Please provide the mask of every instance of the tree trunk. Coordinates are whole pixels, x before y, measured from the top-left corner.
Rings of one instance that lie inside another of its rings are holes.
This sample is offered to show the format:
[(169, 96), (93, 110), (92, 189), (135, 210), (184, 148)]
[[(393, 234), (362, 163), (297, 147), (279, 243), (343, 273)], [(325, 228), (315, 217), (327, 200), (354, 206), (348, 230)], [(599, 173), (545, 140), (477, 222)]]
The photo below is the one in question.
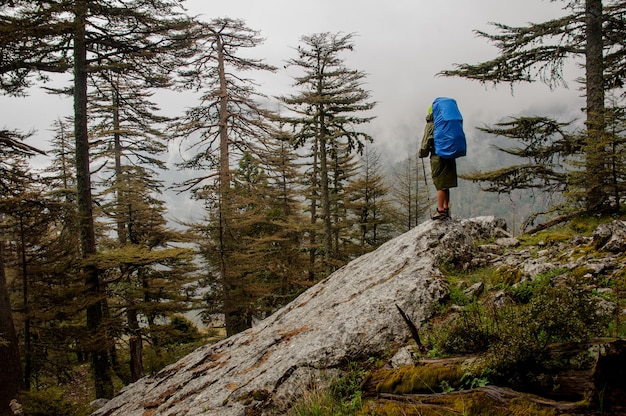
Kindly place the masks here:
[[(87, 0), (76, 0), (75, 5), (74, 63), (74, 114), (75, 120), (77, 205), (79, 217), (81, 248), (83, 257), (87, 258), (96, 253), (96, 245), (92, 204), (91, 185), (89, 161), (90, 155), (87, 122), (87, 63), (86, 30)], [(102, 328), (103, 314), (101, 296), (103, 292), (100, 282), (98, 270), (93, 266), (87, 266), (83, 269), (85, 276), (85, 285), (90, 301), (87, 307), (87, 327), (90, 338), (88, 344), (91, 355), (91, 364), (95, 380), (95, 393), (97, 398), (111, 398), (113, 394), (113, 387), (110, 372), (110, 366), (107, 349), (107, 337)]]
[[(340, 185), (339, 150), (334, 146), (332, 153), (333, 179), (332, 189), (333, 197), (331, 200), (330, 196), (331, 194), (329, 189), (329, 209), (331, 213), (331, 232), (332, 238), (331, 242), (332, 246), (332, 259), (339, 259), (340, 239), (340, 227), (339, 227), (341, 215), (346, 213), (344, 212), (340, 212), (341, 208), (340, 209), (339, 199)], [(332, 266), (334, 271), (336, 266)]]
[(19, 352), (19, 345), (14, 326), (4, 267), (4, 245), (0, 240), (0, 416), (5, 416), (12, 415), (9, 405), (23, 386), (21, 370), (21, 364)]
[(233, 279), (229, 266), (231, 239), (229, 224), (229, 219), (231, 215), (231, 194), (230, 184), (231, 180), (228, 129), (228, 90), (225, 69), (225, 61), (222, 40), (216, 33), (216, 45), (220, 86), (219, 129), (220, 151), (219, 180), (219, 230), (220, 272), (223, 288), (223, 307), (226, 333), (228, 337), (248, 328), (245, 322), (242, 306), (238, 300), (240, 286), (238, 282)]
[(126, 226), (123, 213), (125, 212), (125, 207), (120, 202), (122, 199), (122, 162), (121, 160), (123, 151), (121, 142), (120, 125), (120, 99), (119, 94), (117, 91), (119, 84), (113, 88), (113, 98), (112, 102), (113, 108), (114, 149), (115, 167), (115, 182), (117, 186), (116, 192), (117, 202), (116, 220), (118, 240), (121, 246), (125, 246), (127, 241)]
[[(457, 379), (444, 379), (445, 383), (435, 376), (455, 375), (465, 378), (468, 363), (473, 362), (476, 357), (452, 357), (440, 359), (422, 359), (413, 366), (405, 366), (394, 370), (382, 369), (368, 375), (363, 384), (363, 397), (377, 397), (384, 400), (407, 404), (407, 408), (415, 410), (426, 409), (444, 411), (460, 399), (471, 408), (475, 406), (484, 408), (497, 406), (503, 409), (502, 414), (513, 414), (513, 408), (507, 409), (509, 405), (519, 406), (523, 402), (531, 403), (543, 409), (554, 411), (558, 414), (596, 414), (596, 409), (601, 409), (605, 414), (618, 415), (626, 414), (624, 399), (626, 392), (626, 340), (596, 339), (586, 343), (570, 343), (551, 346), (549, 353), (555, 362), (561, 363), (561, 368), (552, 370), (543, 374), (546, 383), (520, 386), (501, 386), (491, 385), (470, 389), (461, 388), (448, 392), (442, 392), (442, 385), (457, 386), (461, 381)], [(409, 391), (410, 386), (421, 386)], [(586, 354), (587, 359), (580, 360)]]
[(23, 371), (24, 375), (24, 386), (26, 390), (30, 390), (32, 374), (32, 348), (30, 324), (29, 285), (30, 287), (27, 264), (24, 218), (24, 213), (22, 212), (19, 216), (20, 248), (20, 258), (22, 277), (22, 295), (23, 301), (24, 331), (23, 337), (24, 341), (24, 367)]
[(137, 311), (135, 307), (129, 307), (127, 310), (127, 320), (131, 334), (129, 340), (130, 365), (131, 375), (131, 379), (133, 382), (139, 380), (144, 374), (143, 364), (142, 339), (141, 330), (137, 318)]
[(317, 231), (315, 226), (317, 222), (317, 210), (319, 182), (318, 177), (318, 161), (319, 155), (318, 150), (319, 142), (316, 137), (313, 146), (313, 162), (312, 166), (313, 168), (311, 180), (311, 187), (312, 193), (310, 199), (310, 220), (311, 228), (309, 238), (310, 249), (309, 256), (309, 267), (308, 276), (310, 281), (316, 281), (316, 270), (315, 265), (317, 254)]
[(332, 228), (330, 202), (329, 186), (328, 167), (327, 144), (325, 136), (324, 127), (321, 128), (320, 147), (320, 173), (321, 191), (322, 211), (324, 226), (324, 236), (323, 238), (325, 271), (330, 274), (332, 271), (331, 259), (332, 253)]
[(586, 170), (585, 203), (588, 211), (594, 212), (602, 208), (606, 203), (608, 198), (607, 189), (603, 186), (607, 180), (606, 162), (608, 164), (603, 135), (605, 129), (604, 112), (604, 91), (603, 32), (602, 28), (603, 18), (603, 11), (602, 0), (586, 0), (585, 5), (586, 41), (586, 59), (585, 63), (586, 75), (586, 101), (587, 123)]

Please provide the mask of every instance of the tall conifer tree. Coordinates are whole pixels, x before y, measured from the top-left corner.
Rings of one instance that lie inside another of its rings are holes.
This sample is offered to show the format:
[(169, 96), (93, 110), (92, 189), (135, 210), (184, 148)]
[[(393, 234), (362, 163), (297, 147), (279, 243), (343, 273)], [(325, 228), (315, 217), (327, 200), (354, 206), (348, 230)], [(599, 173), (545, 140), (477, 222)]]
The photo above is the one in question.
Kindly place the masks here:
[[(339, 34), (323, 33), (302, 37), (303, 46), (298, 47), (298, 57), (288, 61), (288, 65), (302, 70), (302, 76), (296, 76), (294, 86), (300, 89), (299, 93), (281, 98), (292, 114), (285, 117), (285, 121), (295, 127), (295, 146), (300, 147), (309, 147), (312, 166), (310, 186), (311, 222), (315, 223), (318, 216), (316, 212), (319, 200), (322, 212), (319, 216), (323, 224), (322, 246), (324, 255), (324, 267), (328, 273), (333, 270), (333, 226), (333, 214), (331, 204), (333, 157), (338, 157), (339, 153), (334, 153), (342, 142), (348, 153), (355, 151), (361, 152), (366, 141), (372, 141), (370, 135), (356, 128), (374, 118), (363, 114), (373, 108), (375, 103), (370, 101), (370, 93), (362, 87), (365, 76), (363, 72), (347, 68), (341, 55), (345, 52), (353, 50), (353, 34)], [(315, 236), (311, 236), (311, 247), (316, 245)], [(314, 268), (313, 262), (310, 267)]]
[(263, 95), (255, 91), (254, 82), (243, 75), (248, 70), (274, 71), (275, 68), (258, 59), (246, 58), (241, 55), (241, 50), (258, 46), (263, 41), (258, 32), (247, 27), (243, 21), (225, 18), (213, 20), (200, 26), (204, 38), (199, 44), (196, 59), (184, 74), (190, 83), (202, 91), (201, 104), (190, 109), (177, 126), (177, 134), (185, 140), (194, 154), (180, 165), (184, 167), (204, 172), (180, 185), (185, 189), (194, 189), (198, 197), (205, 199), (212, 205), (208, 228), (218, 231), (207, 233), (214, 241), (218, 256), (211, 256), (211, 266), (220, 277), (222, 290), (222, 308), (225, 318), (226, 331), (229, 336), (248, 328), (247, 311), (235, 301), (237, 294), (241, 292), (241, 282), (234, 275), (231, 270), (234, 243), (231, 223), (235, 215), (232, 198), (232, 170), (234, 162), (245, 151), (256, 152), (273, 133), (274, 127), (270, 122), (271, 113), (260, 105), (258, 101)]
[[(5, 272), (6, 260), (5, 242), (7, 237), (0, 231), (0, 414), (10, 414), (9, 404), (17, 395), (20, 389), (24, 387), (20, 357), (20, 351), (14, 321), (10, 296), (7, 284), (7, 277)], [(25, 165), (25, 158), (43, 152), (24, 143), (25, 135), (18, 131), (0, 130), (0, 203), (10, 199), (23, 190), (18, 184), (28, 183), (30, 172), (18, 168)], [(16, 74), (0, 69), (2, 77), (8, 74), (20, 78), (23, 74)], [(0, 224), (5, 222), (5, 213), (0, 211)], [(1, 86), (4, 92), (11, 89), (3, 84)], [(19, 90), (20, 86), (18, 82), (13, 86)]]
[(394, 223), (399, 231), (405, 232), (419, 224), (425, 213), (427, 213), (430, 205), (429, 201), (431, 193), (428, 182), (425, 176), (426, 169), (422, 159), (418, 158), (416, 152), (410, 152), (410, 157), (398, 163), (393, 169), (392, 175), (391, 198), (396, 211)]
[(382, 169), (380, 154), (373, 146), (366, 146), (365, 150), (359, 164), (359, 173), (350, 182), (347, 193), (349, 197), (346, 206), (350, 214), (354, 218), (351, 236), (353, 240), (358, 242), (356, 252), (353, 256), (358, 256), (375, 249), (394, 236), (395, 227), (394, 222), (396, 213), (391, 203), (390, 187), (386, 183), (386, 179)]
[[(3, 56), (11, 56), (11, 62), (0, 64), (0, 72), (8, 88), (27, 86), (29, 72), (35, 71), (73, 72), (73, 81), (71, 90), (74, 100), (74, 132), (76, 157), (77, 199), (82, 255), (87, 259), (97, 252), (94, 224), (87, 111), (88, 74), (122, 64), (127, 75), (131, 73), (151, 84), (162, 82), (162, 77), (180, 65), (175, 58), (189, 51), (193, 36), (189, 35), (190, 20), (182, 14), (179, 2), (166, 0), (134, 0), (130, 2), (95, 0), (59, 0), (43, 2), (17, 1), (2, 6), (2, 33), (11, 34), (0, 39)], [(114, 394), (110, 373), (110, 364), (106, 349), (106, 334), (103, 329), (104, 289), (97, 267), (87, 263), (84, 268), (85, 284), (92, 296), (92, 301), (87, 307), (87, 325), (93, 336), (92, 364), (97, 397), (110, 397)]]
[(580, 192), (572, 187), (568, 192), (582, 199), (585, 209), (590, 212), (600, 212), (618, 205), (609, 200), (611, 190), (615, 189), (614, 177), (611, 173), (611, 153), (614, 137), (607, 133), (605, 117), (606, 110), (605, 91), (614, 89), (623, 95), (624, 75), (623, 69), (626, 64), (623, 39), (624, 34), (623, 19), (626, 8), (623, 2), (611, 0), (562, 0), (568, 13), (559, 18), (522, 27), (514, 27), (503, 24), (494, 24), (500, 33), (476, 32), (496, 44), (500, 55), (494, 59), (476, 64), (459, 64), (456, 69), (441, 71), (441, 75), (462, 77), (492, 84), (506, 83), (512, 85), (519, 83), (541, 80), (552, 88), (566, 84), (562, 70), (568, 60), (583, 59), (585, 72), (581, 82), (586, 94), (586, 131), (580, 140), (573, 140), (568, 150), (569, 154), (575, 152), (572, 165), (576, 169), (578, 158), (583, 157), (582, 172), (573, 172), (568, 182), (580, 188)]

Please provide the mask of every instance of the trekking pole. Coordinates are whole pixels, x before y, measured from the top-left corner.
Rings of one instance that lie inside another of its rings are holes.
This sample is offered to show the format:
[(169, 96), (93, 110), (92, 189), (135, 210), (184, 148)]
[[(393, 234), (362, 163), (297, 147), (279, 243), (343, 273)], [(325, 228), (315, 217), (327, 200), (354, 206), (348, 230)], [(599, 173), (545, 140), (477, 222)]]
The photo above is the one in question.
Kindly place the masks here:
[(427, 201), (429, 214), (429, 217), (432, 217), (431, 202), (430, 203), (429, 189), (427, 180), (426, 176), (425, 163), (423, 159), (424, 158), (420, 158), (422, 162), (423, 174), (425, 185), (427, 197)]

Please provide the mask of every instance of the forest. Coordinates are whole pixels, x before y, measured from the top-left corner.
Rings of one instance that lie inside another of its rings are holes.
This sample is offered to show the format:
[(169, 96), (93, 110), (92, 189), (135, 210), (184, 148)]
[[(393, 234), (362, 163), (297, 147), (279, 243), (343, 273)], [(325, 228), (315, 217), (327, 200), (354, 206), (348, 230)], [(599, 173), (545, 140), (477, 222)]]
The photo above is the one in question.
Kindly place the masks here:
[[(28, 143), (29, 133), (11, 127), (6, 119), (0, 135), (0, 415), (9, 414), (9, 403), (20, 394), (64, 395), (51, 387), (68, 385), (81, 370), (89, 383), (85, 399), (110, 398), (123, 386), (156, 371), (201, 344), (245, 330), (345, 264), (429, 219), (434, 190), (429, 180), (428, 162), (412, 154), (389, 167), (367, 130), (376, 104), (366, 86), (366, 73), (345, 63), (355, 46), (356, 34), (328, 32), (304, 35), (286, 64), (294, 73), (291, 92), (279, 97), (280, 110), (268, 108), (262, 90), (247, 73), (278, 69), (245, 53), (263, 42), (260, 32), (238, 19), (190, 17), (175, 0), (53, 0), (42, 2), (16, 0), (0, 3), (0, 90), (7, 96), (25, 97), (36, 86), (72, 100), (74, 116), (54, 122), (51, 149), (44, 151)], [(472, 194), (486, 190), (489, 196), (462, 206), (455, 215), (470, 217), (495, 200), (516, 200), (515, 211), (502, 204), (502, 216), (512, 221), (516, 233), (581, 214), (610, 215), (620, 211), (624, 192), (624, 84), (626, 56), (623, 43), (625, 5), (617, 1), (566, 1), (562, 18), (520, 27), (494, 24), (494, 33), (476, 33), (496, 45), (499, 54), (491, 60), (441, 70), (439, 75), (492, 85), (543, 82), (556, 89), (564, 83), (562, 69), (567, 61), (583, 62), (585, 78), (578, 80), (586, 101), (584, 126), (550, 116), (514, 117), (480, 129), (502, 155), (497, 166), (481, 166), (460, 176), (469, 184), (460, 191), (459, 200), (472, 201)], [(176, 117), (162, 116), (153, 97), (161, 90), (196, 92), (199, 101)], [(202, 219), (171, 223), (162, 195), (167, 191), (202, 206)], [(169, 149), (180, 148), (181, 180), (167, 189), (161, 177)], [(45, 152), (52, 163), (36, 170), (30, 161)], [(59, 76), (68, 76), (69, 84), (62, 87), (47, 82)], [(202, 326), (189, 320), (199, 310)]]

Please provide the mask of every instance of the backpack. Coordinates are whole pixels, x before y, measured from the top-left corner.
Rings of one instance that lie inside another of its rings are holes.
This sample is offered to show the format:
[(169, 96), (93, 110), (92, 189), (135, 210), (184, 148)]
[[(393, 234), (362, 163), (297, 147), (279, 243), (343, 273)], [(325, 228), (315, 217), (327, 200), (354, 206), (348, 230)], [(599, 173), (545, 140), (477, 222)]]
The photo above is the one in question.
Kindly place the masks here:
[(463, 129), (463, 118), (454, 99), (445, 97), (439, 97), (434, 100), (432, 107), (434, 123), (434, 146), (435, 154), (443, 158), (452, 159), (465, 156), (467, 148), (465, 135)]

